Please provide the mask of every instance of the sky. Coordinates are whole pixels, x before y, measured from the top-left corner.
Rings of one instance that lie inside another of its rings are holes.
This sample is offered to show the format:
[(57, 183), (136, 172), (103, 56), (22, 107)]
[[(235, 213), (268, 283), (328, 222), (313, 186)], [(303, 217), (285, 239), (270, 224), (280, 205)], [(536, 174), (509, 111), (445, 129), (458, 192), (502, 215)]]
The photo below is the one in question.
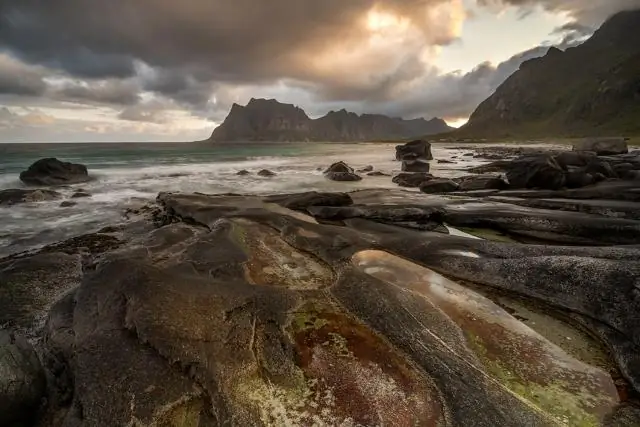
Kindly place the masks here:
[(463, 124), (476, 107), (527, 59), (543, 56), (551, 45), (565, 49), (580, 43), (614, 13), (640, 7), (638, 0), (233, 0), (0, 0), (0, 142), (176, 141), (205, 140), (226, 115), (233, 103), (245, 104), (252, 98), (273, 98), (300, 106), (313, 118), (342, 108), (359, 113), (380, 113), (403, 118), (440, 117), (455, 126)]

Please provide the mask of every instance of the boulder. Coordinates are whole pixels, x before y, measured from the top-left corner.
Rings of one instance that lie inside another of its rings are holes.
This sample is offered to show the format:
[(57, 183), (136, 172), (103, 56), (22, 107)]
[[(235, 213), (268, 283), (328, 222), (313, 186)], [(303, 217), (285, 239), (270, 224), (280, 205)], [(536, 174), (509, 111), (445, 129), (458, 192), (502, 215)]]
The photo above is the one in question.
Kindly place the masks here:
[(265, 169), (258, 171), (257, 175), (263, 177), (272, 177), (277, 175), (277, 174), (269, 170)]
[(446, 160), (441, 159), (436, 162), (439, 164), (453, 164), (456, 162), (452, 161)]
[(371, 165), (369, 165), (357, 170), (357, 172), (361, 173), (370, 172), (374, 170), (374, 167)]
[(80, 191), (75, 193), (70, 197), (75, 199), (78, 198), (88, 198), (93, 196), (89, 193)]
[(581, 152), (583, 151), (594, 152), (598, 155), (601, 156), (625, 154), (629, 152), (628, 148), (627, 139), (620, 137), (616, 137), (614, 138), (610, 137), (608, 138), (589, 138), (576, 142), (573, 146), (573, 150)]
[(617, 178), (618, 176), (615, 171), (608, 162), (600, 159), (596, 159), (590, 163), (586, 166), (584, 170), (585, 172), (595, 176), (598, 174), (600, 174), (606, 178)]
[(324, 172), (325, 177), (331, 180), (336, 181), (341, 181), (345, 182), (350, 181), (359, 181), (363, 178), (355, 173), (354, 169), (349, 166), (344, 162), (340, 161), (333, 164), (327, 169)]
[(78, 202), (70, 201), (67, 200), (60, 203), (62, 204), (58, 205), (63, 208), (76, 206)]
[(519, 158), (512, 161), (508, 168), (506, 176), (511, 188), (519, 189), (524, 188), (533, 188), (553, 190), (558, 190), (565, 186), (566, 180), (564, 169), (557, 163), (553, 156), (547, 155), (529, 156)]
[(429, 173), (401, 173), (393, 177), (392, 182), (402, 187), (413, 188), (419, 187), (424, 183), (435, 178)]
[(25, 338), (14, 332), (4, 329), (0, 329), (0, 415), (3, 426), (22, 426), (31, 425), (45, 396), (46, 386), (46, 376), (35, 350)]
[(375, 172), (371, 172), (367, 173), (367, 176), (383, 177), (384, 176), (390, 176), (392, 175), (379, 171), (373, 171)]
[(265, 197), (265, 202), (278, 204), (286, 208), (294, 210), (305, 210), (312, 206), (329, 206), (333, 207), (338, 206), (348, 206), (353, 204), (353, 201), (348, 193), (325, 193), (312, 191), (312, 192), (292, 194), (275, 195)]
[(434, 179), (424, 183), (420, 185), (420, 191), (424, 193), (430, 194), (439, 193), (447, 193), (456, 191), (460, 188), (458, 184), (452, 180), (448, 179)]
[(597, 157), (595, 153), (591, 152), (566, 151), (555, 155), (556, 161), (560, 166), (566, 170), (570, 167), (582, 167), (586, 166), (595, 160)]
[(250, 175), (250, 172), (247, 170), (241, 170), (237, 172), (236, 175), (241, 176), (245, 176)]
[(578, 170), (574, 171), (570, 171), (565, 174), (565, 186), (570, 189), (581, 188), (590, 185), (594, 184), (596, 181), (594, 175), (587, 173), (583, 170)]
[(427, 162), (419, 160), (402, 160), (402, 172), (423, 172), (425, 173), (430, 171), (430, 164)]
[(45, 158), (39, 160), (34, 163), (25, 171), (20, 174), (20, 180), (29, 185), (41, 185), (52, 186), (79, 183), (86, 182), (90, 180), (86, 166), (67, 162), (63, 162), (55, 158)]
[(631, 163), (624, 162), (626, 163), (620, 163), (613, 165), (613, 170), (620, 176), (629, 171), (636, 170), (636, 165), (635, 165)]
[(396, 146), (396, 160), (417, 159), (429, 160), (433, 160), (433, 156), (431, 152), (431, 144), (424, 140), (415, 140), (403, 145)]
[(30, 189), (9, 189), (5, 190), (0, 190), (0, 206), (10, 206), (16, 204), (22, 203), (37, 202), (53, 200), (60, 198), (61, 194), (55, 191), (44, 189), (28, 190)]
[(458, 191), (466, 191), (489, 190), (503, 190), (508, 188), (508, 183), (499, 177), (477, 175), (479, 176), (470, 176), (454, 179), (453, 181), (459, 185)]

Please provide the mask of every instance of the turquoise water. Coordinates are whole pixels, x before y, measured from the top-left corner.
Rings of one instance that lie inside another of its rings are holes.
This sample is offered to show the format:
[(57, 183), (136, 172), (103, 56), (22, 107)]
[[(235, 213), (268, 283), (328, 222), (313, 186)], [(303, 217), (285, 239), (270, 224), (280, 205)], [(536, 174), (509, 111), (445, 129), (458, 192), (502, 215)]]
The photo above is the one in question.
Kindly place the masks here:
[[(277, 143), (258, 143), (208, 144), (181, 143), (81, 144), (0, 144), (0, 189), (23, 187), (18, 174), (39, 158), (52, 157), (87, 165), (93, 181), (55, 189), (62, 194), (62, 200), (0, 207), (0, 256), (54, 242), (89, 232), (123, 221), (123, 212), (128, 208), (138, 207), (153, 200), (159, 192), (183, 192), (261, 194), (286, 193), (316, 190), (325, 191), (349, 191), (366, 188), (397, 188), (390, 177), (365, 177), (361, 182), (345, 183), (333, 182), (324, 178), (322, 170), (332, 163), (341, 160), (356, 168), (372, 165), (377, 170), (392, 174), (399, 171), (400, 164), (394, 160), (394, 144), (371, 144), (361, 143), (339, 144)], [(461, 174), (454, 165), (439, 165), (433, 162), (431, 171), (440, 176), (453, 176)], [(78, 204), (64, 209), (59, 204), (80, 189), (90, 193), (92, 197), (72, 200)], [(446, 158), (461, 153), (434, 146), (435, 158)], [(265, 178), (255, 175), (260, 169), (268, 169), (276, 173), (275, 177)], [(253, 173), (248, 176), (238, 176), (237, 172), (243, 168)], [(474, 160), (466, 157), (467, 166), (471, 166)]]

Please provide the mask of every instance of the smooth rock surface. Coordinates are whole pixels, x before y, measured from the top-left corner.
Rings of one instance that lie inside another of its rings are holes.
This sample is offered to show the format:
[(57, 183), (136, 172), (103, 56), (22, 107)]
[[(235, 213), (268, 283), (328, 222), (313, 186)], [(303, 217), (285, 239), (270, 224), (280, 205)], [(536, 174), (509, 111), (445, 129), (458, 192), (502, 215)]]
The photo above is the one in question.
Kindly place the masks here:
[(339, 162), (332, 164), (329, 168), (324, 171), (324, 175), (329, 179), (335, 181), (359, 181), (363, 178), (355, 173), (354, 169), (349, 166), (343, 162)]
[(46, 158), (38, 160), (34, 163), (25, 171), (20, 174), (20, 180), (29, 185), (41, 185), (48, 186), (65, 185), (86, 182), (90, 180), (86, 166), (79, 164), (64, 162), (54, 158)]
[(396, 160), (402, 161), (408, 158), (411, 159), (433, 160), (433, 156), (431, 150), (431, 144), (424, 140), (415, 140), (402, 145), (396, 146)]
[(5, 190), (0, 190), (0, 206), (10, 206), (15, 204), (36, 202), (54, 200), (59, 198), (63, 195), (55, 191), (44, 189), (37, 189), (33, 190), (23, 189), (9, 189)]

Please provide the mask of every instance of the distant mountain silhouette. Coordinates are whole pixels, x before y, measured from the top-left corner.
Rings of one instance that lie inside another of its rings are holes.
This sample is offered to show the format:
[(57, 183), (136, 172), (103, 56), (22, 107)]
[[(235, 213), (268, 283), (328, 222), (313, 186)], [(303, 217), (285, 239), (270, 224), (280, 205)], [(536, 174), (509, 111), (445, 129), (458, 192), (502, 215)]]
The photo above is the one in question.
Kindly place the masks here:
[(373, 114), (358, 115), (345, 110), (333, 111), (318, 119), (310, 119), (302, 109), (290, 104), (284, 104), (272, 99), (253, 99), (245, 106), (233, 105), (226, 119), (212, 134), (210, 141), (356, 141), (367, 141), (409, 138), (414, 136), (436, 134), (452, 130), (443, 119), (436, 118), (430, 120), (420, 119), (408, 120)]
[(617, 13), (612, 17), (589, 39), (579, 46), (562, 51), (552, 47), (544, 57), (527, 61), (475, 110), (468, 123), (453, 134), (478, 137), (525, 136), (578, 136), (604, 134), (640, 135), (640, 10)]

